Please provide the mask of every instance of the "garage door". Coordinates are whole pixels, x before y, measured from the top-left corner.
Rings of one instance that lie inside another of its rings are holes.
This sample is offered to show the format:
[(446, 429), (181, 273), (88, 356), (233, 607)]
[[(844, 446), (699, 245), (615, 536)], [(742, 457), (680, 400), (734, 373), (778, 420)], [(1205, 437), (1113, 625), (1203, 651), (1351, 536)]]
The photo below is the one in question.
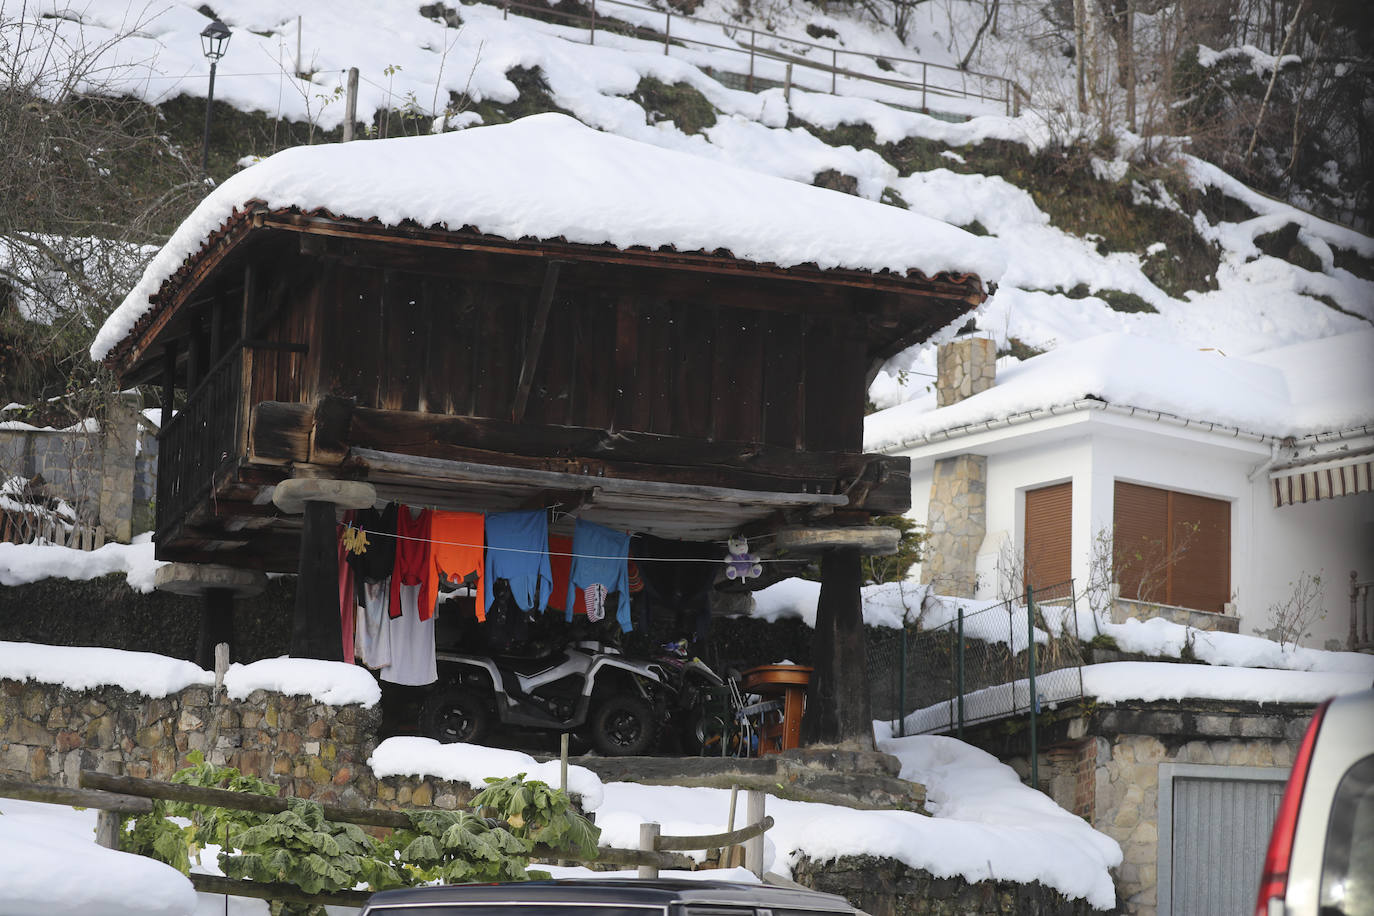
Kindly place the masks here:
[(1250, 916), (1253, 912), (1264, 856), (1288, 773), (1287, 769), (1169, 764), (1160, 766), (1159, 916)]

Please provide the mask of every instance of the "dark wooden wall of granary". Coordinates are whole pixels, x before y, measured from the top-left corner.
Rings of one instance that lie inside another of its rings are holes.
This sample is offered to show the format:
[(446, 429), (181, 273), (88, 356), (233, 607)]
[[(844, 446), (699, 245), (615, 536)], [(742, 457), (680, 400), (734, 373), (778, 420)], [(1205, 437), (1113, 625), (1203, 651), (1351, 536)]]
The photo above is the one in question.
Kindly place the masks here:
[(267, 401), (310, 403), (328, 394), (357, 399), (358, 406), (519, 421), (528, 424), (614, 429), (723, 441), (754, 442), (812, 451), (861, 451), (866, 362), (865, 319), (850, 302), (868, 292), (789, 281), (771, 281), (587, 262), (561, 263), (523, 415), (516, 416), (521, 370), (530, 351), (547, 260), (457, 251), (423, 255), (362, 247), (362, 254), (295, 256), (264, 269), (265, 340), (310, 345), (307, 353), (262, 349), (253, 352), (251, 404)]

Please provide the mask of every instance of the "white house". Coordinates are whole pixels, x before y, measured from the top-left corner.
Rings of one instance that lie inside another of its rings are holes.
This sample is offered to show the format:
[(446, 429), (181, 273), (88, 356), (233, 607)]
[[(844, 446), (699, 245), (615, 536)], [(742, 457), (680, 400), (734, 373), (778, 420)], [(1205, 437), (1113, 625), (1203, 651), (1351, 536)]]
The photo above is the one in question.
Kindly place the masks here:
[[(1161, 614), (1208, 628), (1254, 633), (1271, 631), (1275, 606), (1316, 605), (1304, 646), (1346, 648), (1352, 632), (1351, 582), (1374, 578), (1374, 328), (1240, 358), (1122, 334), (1101, 335), (1009, 366), (996, 378), (994, 342), (965, 336), (941, 347), (937, 394), (872, 414), (866, 423), (865, 450), (911, 456), (913, 518), (927, 525), (930, 537), (919, 575), (945, 593), (990, 598), (1026, 583), (1042, 589), (1071, 578), (1080, 597), (1090, 585), (1116, 582), (1123, 598), (1145, 598), (1147, 607), (1120, 601), (1116, 614)], [(1370, 645), (1367, 602), (1356, 643)]]

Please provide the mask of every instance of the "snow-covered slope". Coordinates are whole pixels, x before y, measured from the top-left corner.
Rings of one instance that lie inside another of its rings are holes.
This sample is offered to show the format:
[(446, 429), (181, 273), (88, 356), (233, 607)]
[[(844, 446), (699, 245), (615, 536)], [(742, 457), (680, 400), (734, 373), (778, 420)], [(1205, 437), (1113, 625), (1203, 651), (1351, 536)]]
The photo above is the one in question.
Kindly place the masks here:
[[(598, 130), (809, 184), (825, 172), (848, 177), (860, 197), (902, 201), (915, 212), (962, 226), (980, 226), (997, 239), (1007, 261), (997, 292), (979, 309), (978, 324), (1000, 342), (1045, 350), (1112, 331), (1242, 355), (1367, 328), (1374, 319), (1374, 284), (1340, 265), (1374, 258), (1374, 240), (1254, 193), (1209, 164), (1183, 157), (1189, 182), (1243, 204), (1251, 216), (1234, 222), (1186, 209), (1167, 191), (1129, 176), (1124, 159), (1097, 159), (1092, 165), (1103, 193), (1129, 193), (1141, 208), (1158, 208), (1193, 223), (1192, 238), (1143, 244), (1143, 251), (1111, 250), (1056, 226), (1028, 188), (970, 166), (976, 152), (1001, 143), (1036, 152), (1056, 142), (1055, 117), (1037, 109), (1012, 119), (993, 104), (962, 124), (852, 96), (861, 92), (892, 99), (892, 90), (852, 81), (832, 97), (799, 69), (796, 87), (752, 93), (731, 88), (707, 74), (746, 68), (742, 55), (693, 45), (681, 47), (599, 31), (592, 46), (585, 30), (502, 13), (500, 7), (479, 4), (452, 9), (462, 26), (423, 17), (413, 5), (310, 0), (248, 0), (217, 11), (235, 32), (219, 71), (215, 96), (240, 108), (331, 127), (343, 117), (343, 100), (335, 93), (350, 65), (362, 71), (358, 111), (393, 110), (393, 131), (404, 113), (438, 114), (453, 100), (471, 109), (449, 119), (450, 126), (473, 124), (520, 96), (515, 75), (537, 70), (548, 98), (520, 100), (536, 107), (557, 107)], [(131, 30), (103, 59), (116, 87), (152, 101), (207, 91), (207, 68), (196, 36), (209, 20), (187, 0), (152, 9), (117, 0), (91, 0), (55, 23), (72, 46), (88, 46)], [(756, 7), (746, 25), (771, 26), (797, 39), (832, 31), (834, 47), (953, 63), (971, 35), (967, 3), (921, 6), (906, 46), (865, 20), (780, 4)], [(893, 357), (870, 393), (880, 408), (922, 395), (935, 366), (932, 344)], [(1216, 268), (1201, 291), (1168, 293), (1152, 280), (1146, 262), (1177, 260), (1186, 254), (1169, 248), (1217, 245)], [(649, 77), (666, 86), (689, 87), (714, 109), (715, 122), (687, 133), (635, 91)], [(898, 168), (872, 148), (827, 144), (826, 131), (857, 128), (871, 131), (876, 145), (917, 141), (943, 147), (939, 168)], [(1262, 253), (1255, 240), (1292, 222), (1311, 257), (1305, 268)], [(674, 19), (671, 34), (740, 47), (741, 34)], [(1018, 55), (1006, 38), (990, 41), (974, 66), (1009, 73)], [(663, 30), (666, 14), (616, 7), (600, 12)], [(724, 18), (741, 12), (725, 0), (710, 0), (697, 14)], [(26, 7), (30, 16), (66, 9), (63, 0), (41, 0)], [(844, 67), (879, 72), (872, 60), (839, 57)], [(1117, 311), (1107, 302), (1111, 295), (1130, 297), (1132, 311)], [(758, 62), (759, 76), (782, 78), (777, 66)], [(1133, 139), (1123, 136), (1118, 155), (1130, 154)], [(794, 43), (796, 53), (825, 55)], [(898, 64), (899, 75), (917, 65)]]

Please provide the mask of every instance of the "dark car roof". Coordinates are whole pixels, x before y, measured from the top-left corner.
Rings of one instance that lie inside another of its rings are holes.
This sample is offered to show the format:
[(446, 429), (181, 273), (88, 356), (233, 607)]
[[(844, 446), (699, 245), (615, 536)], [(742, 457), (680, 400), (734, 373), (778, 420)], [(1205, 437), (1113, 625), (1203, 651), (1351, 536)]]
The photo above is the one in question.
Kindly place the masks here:
[(631, 905), (667, 906), (674, 903), (711, 904), (820, 910), (853, 913), (856, 909), (840, 896), (793, 888), (712, 880), (611, 878), (576, 878), (514, 883), (412, 888), (377, 893), (370, 898), (368, 912), (394, 906), (524, 901), (531, 903), (593, 903)]

